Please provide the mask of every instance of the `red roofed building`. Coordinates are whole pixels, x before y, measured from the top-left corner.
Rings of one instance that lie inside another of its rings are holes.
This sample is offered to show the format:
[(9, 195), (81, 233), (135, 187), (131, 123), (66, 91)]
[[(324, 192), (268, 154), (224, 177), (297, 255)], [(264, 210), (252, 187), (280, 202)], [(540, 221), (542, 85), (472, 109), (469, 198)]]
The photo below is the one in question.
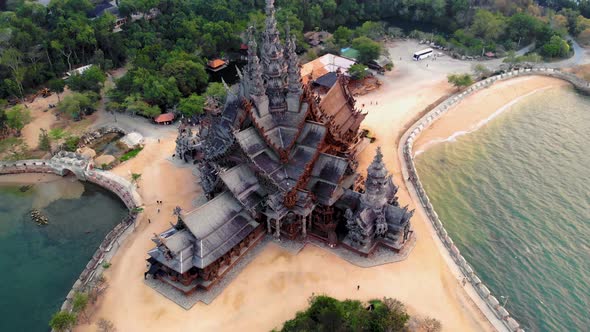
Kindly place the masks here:
[(176, 116), (172, 113), (165, 113), (157, 116), (154, 120), (156, 123), (161, 124), (170, 124), (174, 121), (175, 117)]
[(227, 67), (228, 63), (227, 61), (220, 59), (215, 59), (208, 61), (207, 65), (210, 70), (215, 72), (218, 71)]

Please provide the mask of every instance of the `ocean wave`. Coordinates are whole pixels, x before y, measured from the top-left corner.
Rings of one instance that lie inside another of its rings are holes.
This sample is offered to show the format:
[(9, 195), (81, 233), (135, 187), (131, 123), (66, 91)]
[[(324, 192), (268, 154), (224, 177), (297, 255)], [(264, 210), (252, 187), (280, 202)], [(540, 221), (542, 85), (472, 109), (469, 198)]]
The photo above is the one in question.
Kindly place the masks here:
[(547, 86), (529, 92), (525, 94), (514, 99), (502, 106), (497, 110), (486, 118), (480, 121), (476, 124), (472, 126), (467, 130), (463, 130), (457, 131), (452, 134), (448, 137), (443, 139), (434, 139), (422, 145), (422, 147), (414, 152), (415, 157), (426, 151), (430, 147), (437, 144), (447, 142), (453, 142), (457, 140), (457, 138), (474, 132), (478, 130), (508, 109), (510, 108), (524, 99), (534, 94), (545, 90), (551, 88), (551, 86)]

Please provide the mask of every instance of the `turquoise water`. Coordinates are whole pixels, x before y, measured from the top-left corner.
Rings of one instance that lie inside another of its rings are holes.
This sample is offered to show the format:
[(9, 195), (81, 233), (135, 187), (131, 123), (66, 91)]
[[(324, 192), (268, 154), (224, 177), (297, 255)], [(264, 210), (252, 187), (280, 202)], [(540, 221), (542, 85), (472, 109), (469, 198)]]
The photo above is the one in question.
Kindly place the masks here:
[[(48, 323), (53, 313), (59, 309), (71, 287), (105, 236), (126, 214), (126, 209), (122, 202), (111, 193), (95, 185), (77, 182), (69, 178), (49, 183), (38, 184), (25, 193), (19, 191), (18, 186), (0, 185), (0, 331), (49, 331)], [(39, 208), (49, 219), (49, 225), (40, 227), (30, 219), (29, 212), (32, 207)]]
[(527, 97), (476, 132), (459, 137), (456, 141), (438, 144), (417, 157), (417, 168), (425, 188), (436, 210), (449, 233), (465, 257), (496, 296), (527, 331), (588, 331), (590, 327), (590, 155), (590, 98), (578, 95), (571, 88), (554, 88)]

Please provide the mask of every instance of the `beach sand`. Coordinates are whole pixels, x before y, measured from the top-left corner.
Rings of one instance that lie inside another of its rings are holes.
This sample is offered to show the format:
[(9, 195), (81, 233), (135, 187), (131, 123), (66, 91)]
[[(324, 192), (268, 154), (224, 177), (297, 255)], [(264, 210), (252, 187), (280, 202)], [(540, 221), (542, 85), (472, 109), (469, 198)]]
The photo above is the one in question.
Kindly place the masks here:
[(414, 144), (414, 153), (418, 154), (437, 143), (454, 139), (458, 136), (472, 132), (480, 128), (495, 117), (508, 110), (521, 99), (534, 94), (540, 93), (549, 88), (569, 85), (567, 82), (554, 78), (539, 76), (525, 76), (495, 83), (492, 87), (481, 90), (463, 100), (456, 106), (435, 122), (420, 135)]

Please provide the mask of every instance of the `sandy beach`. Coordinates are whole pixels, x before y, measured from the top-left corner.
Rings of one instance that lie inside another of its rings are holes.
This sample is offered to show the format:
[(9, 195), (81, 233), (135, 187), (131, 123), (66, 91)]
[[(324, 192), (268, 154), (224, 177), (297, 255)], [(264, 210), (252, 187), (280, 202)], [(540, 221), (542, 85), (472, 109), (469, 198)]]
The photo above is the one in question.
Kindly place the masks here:
[(454, 139), (459, 136), (472, 132), (480, 128), (504, 111), (509, 111), (512, 105), (525, 98), (534, 94), (541, 93), (547, 89), (568, 85), (567, 82), (554, 78), (539, 76), (525, 76), (495, 83), (492, 87), (481, 90), (467, 98), (435, 122), (421, 134), (414, 144), (414, 153), (418, 154), (423, 152), (434, 144)]

